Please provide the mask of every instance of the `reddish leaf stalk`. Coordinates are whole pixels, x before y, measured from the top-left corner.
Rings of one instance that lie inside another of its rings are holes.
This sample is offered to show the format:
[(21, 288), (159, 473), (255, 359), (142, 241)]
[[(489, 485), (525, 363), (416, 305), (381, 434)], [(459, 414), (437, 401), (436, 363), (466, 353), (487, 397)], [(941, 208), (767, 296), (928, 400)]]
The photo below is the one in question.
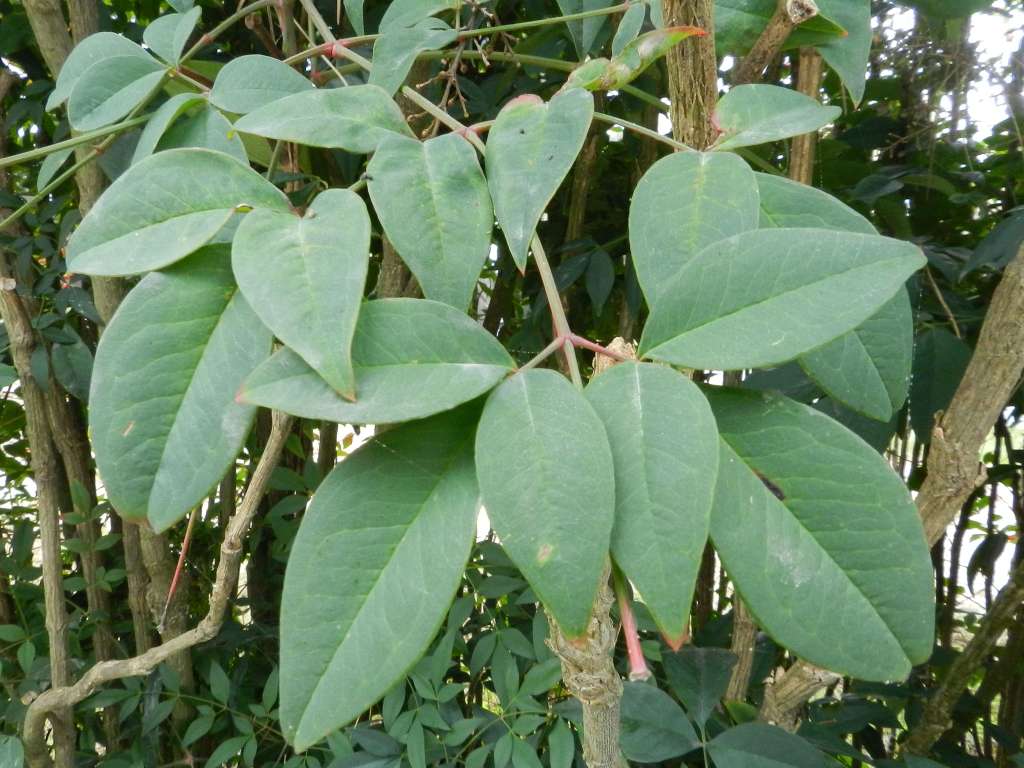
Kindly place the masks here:
[(175, 594), (186, 559), (195, 524), (199, 509), (197, 506), (190, 516), (185, 533), (174, 574), (168, 589), (168, 593), (158, 626), (158, 631), (162, 633), (164, 628), (165, 622), (171, 602)]
[(651, 672), (647, 666), (640, 642), (635, 618), (632, 608), (628, 589), (619, 573), (616, 571), (613, 578), (613, 586), (618, 601), (621, 618), (621, 625), (626, 643), (630, 669), (628, 678), (632, 681), (645, 681), (651, 677)]

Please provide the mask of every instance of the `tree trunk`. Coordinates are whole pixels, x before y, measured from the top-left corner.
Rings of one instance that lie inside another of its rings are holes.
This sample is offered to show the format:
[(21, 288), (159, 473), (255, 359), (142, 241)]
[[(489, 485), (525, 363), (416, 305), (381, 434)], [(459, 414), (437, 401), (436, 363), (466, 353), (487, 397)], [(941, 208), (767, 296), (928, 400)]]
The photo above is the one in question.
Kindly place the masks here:
[(706, 149), (717, 138), (718, 132), (711, 119), (718, 94), (717, 73), (713, 19), (713, 0), (662, 0), (664, 20), (667, 26), (688, 25), (700, 27), (707, 32), (706, 36), (687, 40), (685, 44), (672, 47), (667, 55), (673, 138), (697, 149)]

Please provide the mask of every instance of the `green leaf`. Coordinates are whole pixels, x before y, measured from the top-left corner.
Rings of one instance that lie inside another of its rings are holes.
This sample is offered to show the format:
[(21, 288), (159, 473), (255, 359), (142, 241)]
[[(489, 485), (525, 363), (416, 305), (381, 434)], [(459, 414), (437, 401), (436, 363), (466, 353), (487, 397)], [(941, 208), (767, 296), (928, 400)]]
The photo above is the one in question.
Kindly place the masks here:
[(660, 762), (683, 755), (699, 747), (700, 742), (691, 724), (681, 708), (670, 696), (653, 685), (628, 680), (624, 685), (621, 703), (621, 717), (620, 746), (626, 758), (635, 762), (648, 763)]
[(313, 84), (295, 69), (274, 58), (263, 55), (246, 55), (231, 60), (218, 72), (209, 96), (210, 103), (226, 111), (239, 114), (248, 113), (291, 95), (315, 90)]
[(143, 129), (136, 145), (131, 163), (134, 164), (149, 156), (155, 152), (160, 140), (177, 118), (193, 107), (206, 101), (201, 94), (193, 93), (181, 93), (171, 97), (155, 110)]
[(167, 272), (149, 274), (129, 293), (104, 333), (97, 350), (90, 395), (90, 422), (97, 465), (111, 503), (124, 518), (134, 521), (148, 520), (158, 530), (164, 530), (190, 511), (222, 477), (248, 433), (256, 409), (233, 401), (240, 383), (270, 351), (271, 336), (233, 286), (227, 246), (209, 246)]
[(86, 70), (99, 61), (116, 56), (133, 56), (159, 66), (141, 46), (121, 35), (110, 32), (100, 32), (87, 37), (74, 47), (62, 66), (55, 85), (48, 98), (46, 105), (46, 110), (52, 110), (64, 103), (70, 95), (75, 85)]
[(373, 66), (369, 76), (369, 83), (380, 87), (390, 95), (394, 94), (405, 81), (419, 52), (442, 49), (457, 38), (458, 33), (442, 20), (433, 18), (420, 19), (414, 26), (394, 26), (384, 30), (374, 43), (372, 62)]
[[(565, 22), (577, 52), (579, 60), (583, 61), (591, 51), (597, 38), (609, 18), (607, 14)], [(612, 4), (612, 0), (557, 0), (562, 15), (567, 15), (607, 8)]]
[(516, 97), (503, 107), (488, 134), (486, 164), (488, 182), (498, 222), (507, 240), (512, 257), (521, 270), (525, 269), (529, 245), (542, 214), (571, 168), (586, 138), (593, 115), (593, 96), (582, 88), (559, 91), (547, 104), (533, 94)]
[(364, 0), (344, 0), (343, 5), (345, 13), (357, 35), (361, 35), (365, 34), (364, 10)]
[(18, 380), (18, 375), (17, 371), (14, 367), (0, 362), (0, 388), (6, 388)]
[(925, 263), (919, 248), (909, 243), (876, 236), (816, 229), (769, 229), (752, 231), (711, 244), (682, 267), (667, 283), (644, 329), (640, 350), (646, 356), (688, 367), (723, 370), (772, 366), (811, 350), (858, 326), (891, 299), (910, 275)]
[(161, 138), (157, 147), (158, 151), (176, 148), (203, 148), (218, 151), (231, 156), (244, 165), (248, 165), (249, 160), (240, 137), (233, 130), (232, 124), (216, 109), (206, 104), (197, 113), (175, 123)]
[(447, 10), (456, 10), (459, 6), (459, 0), (393, 0), (388, 5), (379, 25), (380, 32), (384, 32), (403, 27), (411, 27), (426, 18)]
[(9, 735), (4, 735), (0, 737), (0, 764), (6, 768), (21, 768), (24, 764), (24, 754), (22, 744), (18, 737)]
[(374, 85), (356, 85), (345, 87), (309, 91), (288, 96), (251, 111), (235, 123), (236, 130), (269, 138), (300, 143), (310, 146), (341, 149), (356, 153), (372, 153), (384, 138), (391, 134), (412, 135), (399, 108), (386, 91)]
[(682, 701), (690, 717), (703, 729), (727, 689), (733, 668), (737, 661), (737, 656), (728, 650), (717, 648), (703, 648), (689, 645), (676, 652), (663, 655), (663, 663), (669, 684)]
[(239, 753), (249, 737), (244, 735), (230, 738), (222, 742), (218, 745), (204, 765), (204, 768), (219, 768)]
[(7, 643), (16, 643), (26, 639), (27, 636), (22, 626), (10, 624), (0, 625), (0, 641)]
[(415, 299), (385, 299), (365, 303), (360, 311), (352, 347), (358, 400), (348, 403), (291, 350), (281, 349), (252, 373), (239, 393), (240, 401), (290, 412), (300, 416), (351, 424), (392, 423), (429, 416), (454, 407), (488, 391), (513, 368), (514, 363), (497, 340), (464, 314), (440, 303)]
[(576, 750), (575, 739), (572, 732), (564, 720), (558, 719), (547, 737), (549, 749), (549, 762), (550, 768), (571, 768)]
[(912, 368), (913, 372), (910, 394), (910, 415), (911, 425), (917, 438), (925, 442), (930, 441), (936, 413), (947, 409), (961, 381), (972, 356), (971, 348), (962, 340), (944, 328), (938, 327), (924, 332), (917, 338), (913, 356)]
[(900, 5), (916, 8), (927, 16), (931, 16), (941, 19), (955, 19), (964, 18), (976, 12), (989, 8), (994, 0), (899, 0)]
[(54, 375), (63, 388), (70, 394), (83, 401), (88, 400), (93, 361), (93, 357), (89, 348), (76, 333), (70, 331), (74, 336), (74, 342), (70, 344), (54, 344), (51, 349), (51, 362)]
[[(777, 0), (715, 0), (714, 15), (716, 47), (720, 53), (731, 53), (735, 55), (745, 55), (764, 30), (777, 7)], [(812, 45), (843, 37), (848, 32), (823, 14), (819, 13), (798, 26), (784, 44), (784, 49), (791, 49), (800, 45)]]
[(902, 405), (906, 398), (910, 380), (914, 341), (912, 309), (907, 289), (902, 289), (875, 314), (856, 328), (822, 347), (799, 357), (799, 363), (808, 376), (832, 397), (867, 417), (887, 422)]
[(697, 34), (704, 34), (700, 28), (689, 26), (677, 26), (656, 29), (643, 35), (623, 46), (622, 50), (610, 60), (601, 58), (589, 60), (573, 71), (567, 80), (566, 87), (581, 87), (590, 90), (616, 90), (633, 81), (658, 59), (665, 55), (670, 49), (688, 37)]
[(216, 700), (223, 704), (227, 704), (231, 690), (231, 682), (224, 670), (216, 661), (212, 661), (210, 668), (210, 682), (211, 692)]
[(301, 356), (329, 385), (351, 401), (357, 396), (351, 357), (351, 348), (368, 268), (371, 221), (361, 197), (348, 190), (330, 189), (317, 196), (302, 219), (291, 213), (257, 208), (245, 216), (236, 233), (232, 247), (232, 264), (239, 287), (262, 321), (282, 341)]
[(733, 154), (682, 152), (666, 156), (650, 167), (635, 188), (629, 210), (629, 232), (631, 253), (638, 280), (652, 307), (663, 286), (703, 248), (727, 237), (758, 228), (758, 190), (753, 173), (745, 162)]
[(586, 399), (563, 376), (551, 370), (531, 369), (511, 377), (491, 394), (484, 409), (476, 440), (476, 463), (482, 498), (490, 519), (507, 552), (566, 634), (573, 638), (586, 632), (592, 606), (605, 566), (614, 514), (615, 494), (611, 453), (602, 423)]
[(646, 3), (633, 3), (626, 11), (621, 18), (612, 41), (612, 52), (613, 56), (617, 55), (626, 45), (636, 39), (643, 25), (646, 15)]
[(287, 739), (299, 752), (356, 717), (398, 682), (427, 649), (457, 589), (475, 534), (479, 500), (471, 449), (477, 406), (468, 407), (391, 430), (377, 437), (332, 470), (317, 491), (304, 517), (289, 558), (281, 604), (281, 722)]
[(611, 555), (639, 592), (669, 644), (678, 647), (685, 640), (693, 591), (707, 537), (718, 462), (718, 436), (710, 407), (696, 385), (681, 373), (662, 365), (624, 362), (595, 377), (584, 394), (603, 422), (612, 451), (615, 481), (615, 521), (611, 541)]
[(201, 16), (201, 9), (196, 6), (186, 12), (168, 14), (153, 21), (146, 28), (143, 35), (144, 42), (155, 54), (168, 63), (177, 65), (184, 51), (187, 42)]
[(126, 275), (162, 268), (183, 258), (211, 240), (241, 207), (257, 207), (288, 211), (290, 204), (284, 194), (257, 173), (226, 154), (206, 149), (172, 149), (154, 155), (131, 167), (106, 190), (70, 238), (66, 249), (69, 271), (93, 275)]
[(73, 130), (84, 132), (100, 128), (120, 120), (145, 99), (161, 81), (165, 74), (163, 65), (149, 57), (143, 58), (133, 54), (105, 58), (91, 65), (76, 81), (68, 99), (68, 117)]
[(716, 150), (734, 149), (740, 147), (762, 144), (814, 131), (835, 120), (843, 111), (838, 107), (825, 106), (812, 98), (789, 88), (769, 85), (742, 85), (731, 88), (719, 101), (713, 114), (717, 127), (722, 132), (714, 146)]
[(526, 739), (518, 738), (513, 742), (512, 749), (512, 764), (514, 768), (543, 768), (534, 748)]
[(817, 48), (830, 67), (837, 73), (849, 92), (855, 105), (860, 103), (864, 95), (872, 37), (870, 0), (817, 0), (821, 14), (835, 21), (847, 31), (846, 36), (834, 37), (817, 43)]
[(810, 227), (841, 230), (866, 234), (877, 234), (876, 229), (866, 218), (828, 193), (775, 174), (755, 173), (760, 201), (760, 228), (789, 228)]
[(736, 726), (725, 731), (707, 744), (707, 749), (717, 768), (820, 768), (826, 763), (826, 756), (803, 739), (782, 729), (765, 723), (753, 722)]
[(48, 155), (41, 162), (36, 181), (36, 188), (37, 192), (45, 187), (56, 176), (58, 172), (75, 151), (71, 147)]
[(445, 302), (463, 311), (469, 304), (481, 269), (490, 251), (493, 225), (493, 211), (487, 185), (472, 146), (457, 134), (446, 134), (423, 142), (400, 136), (390, 136), (383, 140), (367, 167), (369, 193), (388, 238), (415, 275), (427, 298)]
[(773, 394), (716, 388), (707, 391), (722, 435), (722, 455), (711, 525), (713, 542), (738, 591), (759, 623), (778, 642), (809, 662), (866, 680), (904, 679), (912, 665), (927, 660), (932, 648), (934, 600), (931, 563), (917, 511), (902, 480), (893, 473), (885, 459), (849, 431), (812, 408)]

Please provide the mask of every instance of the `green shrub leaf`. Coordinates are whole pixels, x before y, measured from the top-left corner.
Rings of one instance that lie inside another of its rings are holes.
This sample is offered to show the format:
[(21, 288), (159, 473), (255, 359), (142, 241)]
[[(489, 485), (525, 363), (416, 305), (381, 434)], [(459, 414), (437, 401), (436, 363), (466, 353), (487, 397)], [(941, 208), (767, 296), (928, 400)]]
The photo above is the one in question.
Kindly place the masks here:
[(790, 88), (768, 85), (741, 85), (732, 88), (719, 100), (714, 115), (717, 126), (722, 133), (713, 147), (717, 150), (733, 149), (741, 147), (762, 144), (814, 131), (835, 120), (843, 111), (838, 107), (824, 106), (814, 99)]
[(667, 641), (677, 647), (685, 640), (693, 591), (707, 536), (718, 462), (718, 438), (712, 411), (698, 387), (686, 377), (666, 366), (625, 362), (597, 376), (584, 392), (605, 426), (614, 462), (615, 490), (615, 522), (610, 543), (613, 558), (640, 593)]
[(912, 244), (883, 237), (816, 229), (768, 229), (752, 231), (713, 243), (688, 262), (666, 284), (661, 298), (654, 306), (641, 340), (641, 352), (653, 358), (689, 367), (724, 370), (772, 366), (820, 346), (859, 325), (896, 294), (906, 279), (925, 262), (920, 250)]
[(707, 744), (707, 750), (718, 768), (820, 768), (828, 762), (822, 753), (802, 738), (766, 723), (750, 722), (727, 729)]
[(683, 755), (699, 747), (700, 742), (692, 726), (682, 709), (670, 696), (653, 685), (631, 681), (625, 683), (621, 703), (621, 721), (620, 744), (623, 753), (627, 759), (642, 763), (657, 763)]
[(386, 91), (376, 85), (357, 85), (352, 86), (301, 92), (269, 103), (250, 112), (235, 123), (236, 130), (256, 135), (318, 147), (342, 149), (353, 153), (371, 153), (388, 134), (412, 135), (399, 108)]
[(304, 516), (288, 562), (281, 603), (280, 719), (287, 739), (300, 751), (347, 723), (383, 696), (425, 652), (444, 617), (460, 580), (474, 539), (479, 502), (472, 457), (472, 439), (478, 408), (468, 407), (383, 433), (337, 466), (320, 486)]
[(263, 55), (247, 55), (231, 60), (218, 73), (209, 96), (210, 102), (226, 111), (239, 114), (246, 114), (271, 103), (295, 94), (315, 90), (313, 84), (295, 69), (274, 58)]
[(108, 32), (100, 32), (87, 37), (74, 47), (62, 66), (55, 85), (48, 98), (46, 105), (46, 110), (52, 110), (64, 103), (70, 95), (75, 85), (86, 70), (99, 61), (118, 56), (133, 56), (156, 65), (152, 58), (141, 46), (119, 34)]
[(636, 186), (629, 209), (629, 233), (632, 258), (640, 285), (652, 307), (666, 282), (703, 248), (716, 241), (758, 228), (758, 192), (753, 173), (744, 161), (732, 154), (685, 152), (666, 156), (650, 167)]
[(302, 219), (291, 213), (257, 208), (245, 216), (232, 243), (232, 264), (238, 284), (250, 305), (273, 333), (306, 361), (329, 385), (351, 401), (357, 396), (351, 356), (351, 346), (368, 271), (370, 219), (362, 199), (349, 190), (330, 189), (317, 196)]
[(162, 531), (187, 514), (222, 477), (248, 433), (256, 409), (234, 402), (240, 382), (270, 353), (271, 336), (233, 286), (227, 245), (209, 246), (166, 272), (149, 274), (129, 293), (101, 338), (93, 369), (90, 397), (90, 422), (97, 465), (113, 507), (125, 518), (134, 521), (148, 520), (155, 529)]
[(71, 271), (95, 275), (127, 275), (162, 268), (183, 258), (211, 240), (242, 206), (289, 211), (291, 206), (284, 194), (257, 173), (228, 155), (211, 150), (190, 148), (162, 151), (131, 167), (106, 190), (70, 238), (67, 248), (68, 267)]
[(434, 301), (411, 299), (385, 299), (365, 303), (360, 312), (352, 348), (358, 399), (353, 403), (342, 398), (294, 352), (282, 348), (250, 375), (239, 394), (240, 400), (301, 416), (353, 424), (392, 423), (421, 418), (449, 409), (485, 393), (512, 369), (513, 361), (498, 341), (464, 314)]
[(848, 430), (817, 411), (779, 395), (718, 388), (707, 391), (722, 435), (722, 456), (710, 531), (716, 547), (738, 590), (758, 622), (778, 642), (812, 663), (867, 680), (901, 680), (931, 653), (934, 621), (931, 562), (917, 511), (903, 482), (893, 473), (884, 458)]
[(84, 132), (100, 128), (120, 120), (145, 99), (164, 77), (164, 66), (150, 57), (141, 57), (133, 54), (115, 56), (102, 59), (91, 65), (76, 81), (68, 99), (68, 116), (71, 126), (77, 131)]
[(375, 42), (373, 50), (373, 66), (369, 78), (369, 83), (380, 87), (390, 95), (395, 93), (406, 79), (419, 52), (441, 49), (456, 39), (458, 33), (442, 20), (434, 18), (426, 18), (409, 27), (397, 26), (384, 30)]
[(564, 377), (552, 371), (531, 369), (513, 376), (496, 389), (488, 399), (479, 426), (476, 443), (477, 470), (484, 505), (503, 546), (567, 635), (580, 636), (587, 628), (591, 609), (605, 566), (615, 510), (615, 495), (612, 458), (604, 427), (588, 401)]
[(146, 28), (143, 35), (144, 42), (155, 54), (165, 61), (171, 64), (178, 64), (189, 38), (193, 31), (201, 15), (201, 9), (196, 6), (184, 13), (174, 13), (163, 16), (150, 23)]
[(453, 133), (421, 142), (399, 136), (388, 137), (382, 142), (367, 168), (369, 192), (384, 229), (395, 248), (416, 277), (427, 298), (445, 302), (461, 310), (469, 304), (481, 269), (490, 251), (493, 225), (493, 211), (487, 185), (472, 146), (464, 139)]
[(486, 162), (487, 178), (498, 222), (508, 243), (511, 255), (521, 270), (525, 269), (529, 245), (544, 210), (571, 168), (586, 138), (593, 115), (593, 96), (581, 87), (558, 92), (547, 104), (535, 95), (524, 95), (511, 100), (502, 108), (488, 135)]

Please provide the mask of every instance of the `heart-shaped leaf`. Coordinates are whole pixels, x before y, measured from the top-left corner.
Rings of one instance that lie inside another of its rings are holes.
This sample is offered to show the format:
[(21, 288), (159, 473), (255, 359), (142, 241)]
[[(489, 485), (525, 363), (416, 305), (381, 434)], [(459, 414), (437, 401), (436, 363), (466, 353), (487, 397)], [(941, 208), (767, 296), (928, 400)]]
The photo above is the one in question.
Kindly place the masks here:
[(226, 154), (210, 150), (189, 148), (160, 152), (134, 165), (106, 190), (70, 238), (67, 247), (68, 266), (71, 271), (95, 275), (127, 275), (162, 268), (188, 255), (212, 239), (241, 207), (256, 207), (290, 211), (290, 205), (286, 196), (256, 172)]
[(934, 600), (931, 563), (919, 516), (905, 486), (883, 458), (859, 438), (818, 411), (775, 394), (712, 388), (706, 390), (722, 435), (722, 452), (710, 534), (736, 587), (760, 625), (780, 643), (809, 662), (867, 680), (899, 680), (932, 652)]
[(476, 442), (476, 467), (484, 505), (505, 549), (568, 637), (584, 634), (606, 561), (614, 513), (615, 495), (612, 458), (603, 424), (585, 398), (562, 375), (550, 370), (529, 369), (508, 379), (489, 396), (479, 425)]
[(514, 364), (499, 342), (464, 314), (437, 302), (414, 299), (386, 299), (363, 303), (351, 350), (359, 399), (353, 403), (343, 399), (295, 353), (286, 348), (277, 352), (247, 379), (238, 397), (244, 402), (280, 410), (307, 418), (355, 424), (393, 423), (421, 418), (449, 409), (485, 393), (510, 372)]
[(384, 229), (395, 248), (414, 273), (427, 298), (446, 302), (459, 309), (465, 309), (471, 298), (482, 266), (490, 250), (493, 225), (493, 211), (487, 185), (473, 149), (466, 140), (453, 133), (422, 142), (398, 136), (389, 137), (382, 142), (367, 168), (369, 192)]
[(717, 241), (758, 227), (758, 192), (753, 172), (743, 160), (732, 154), (718, 153), (680, 152), (666, 156), (650, 167), (635, 188), (629, 210), (629, 230), (631, 253), (638, 280), (651, 307), (668, 281), (703, 248)]
[(500, 112), (488, 135), (486, 161), (487, 178), (498, 222), (507, 240), (512, 257), (521, 270), (525, 269), (529, 245), (544, 210), (571, 168), (586, 138), (593, 115), (593, 96), (584, 89), (573, 88), (558, 92), (547, 104), (535, 95), (520, 96), (508, 102)]
[(707, 749), (718, 768), (820, 768), (828, 762), (822, 753), (802, 738), (766, 723), (750, 722), (727, 729), (707, 744)]
[(369, 153), (374, 151), (382, 139), (391, 134), (412, 135), (399, 108), (386, 91), (376, 85), (356, 85), (297, 93), (269, 103), (250, 112), (235, 123), (235, 128), (239, 131), (269, 138), (300, 143), (310, 146), (341, 149), (356, 153)]
[(794, 228), (809, 227), (840, 230), (868, 234), (877, 234), (876, 229), (865, 217), (826, 192), (777, 175), (765, 173), (755, 173), (760, 205), (760, 228)]
[(313, 84), (295, 69), (272, 57), (261, 55), (246, 55), (231, 60), (218, 72), (209, 96), (211, 103), (226, 111), (239, 114), (246, 114), (271, 103), (295, 94), (315, 90)]
[(718, 462), (718, 441), (714, 418), (709, 405), (695, 384), (678, 372), (661, 365), (624, 362), (597, 376), (584, 392), (604, 424), (613, 455), (615, 480), (615, 521), (611, 542), (611, 555), (637, 589), (669, 643), (677, 648), (685, 639), (693, 591), (706, 542)]
[(910, 275), (925, 263), (919, 248), (909, 243), (876, 236), (817, 229), (768, 229), (748, 232), (713, 243), (694, 257), (667, 282), (644, 330), (640, 351), (650, 357), (688, 367), (723, 370), (773, 366), (822, 345), (859, 325), (891, 299)]
[(391, 430), (375, 438), (336, 467), (318, 489), (304, 516), (289, 557), (281, 602), (281, 634), (280, 717), (286, 738), (300, 752), (359, 715), (402, 679), (427, 648), (443, 619), (461, 578), (474, 539), (479, 502), (472, 453), (473, 430), (479, 408), (469, 407)]
[(184, 52), (185, 46), (201, 15), (201, 9), (196, 6), (184, 13), (174, 13), (163, 16), (153, 21), (146, 27), (143, 37), (145, 44), (158, 56), (165, 61), (176, 65)]
[(769, 85), (740, 85), (732, 88), (719, 100), (714, 113), (714, 120), (721, 134), (714, 146), (717, 151), (766, 143), (814, 131), (835, 120), (843, 112), (839, 107), (825, 106), (809, 96), (788, 88)]
[(329, 384), (350, 401), (356, 398), (356, 387), (351, 357), (351, 346), (368, 271), (370, 219), (361, 197), (348, 190), (332, 189), (319, 194), (302, 219), (292, 213), (256, 208), (241, 221), (232, 244), (232, 264), (238, 284), (252, 307), (274, 334), (304, 359)]
[(146, 276), (124, 300), (100, 340), (93, 369), (90, 398), (90, 424), (98, 469), (112, 505), (125, 518), (134, 521), (148, 520), (155, 529), (164, 530), (187, 514), (219, 481), (244, 442), (256, 409), (234, 402), (234, 396), (243, 379), (269, 354), (272, 337), (233, 285), (227, 245), (209, 246), (167, 271)]
[(424, 51), (437, 50), (446, 46), (457, 38), (458, 33), (442, 20), (434, 18), (426, 18), (409, 27), (397, 26), (384, 30), (374, 43), (373, 54), (373, 66), (369, 78), (369, 83), (379, 86), (389, 94), (394, 94), (401, 86), (406, 79), (418, 54)]

